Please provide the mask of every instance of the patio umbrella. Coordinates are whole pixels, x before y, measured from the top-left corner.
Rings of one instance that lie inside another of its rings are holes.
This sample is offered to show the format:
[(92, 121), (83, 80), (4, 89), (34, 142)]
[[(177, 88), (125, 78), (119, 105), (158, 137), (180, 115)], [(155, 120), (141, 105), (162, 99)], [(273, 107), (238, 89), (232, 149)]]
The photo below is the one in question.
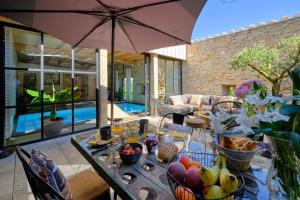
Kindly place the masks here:
[[(164, 47), (190, 43), (192, 31), (197, 18), (207, 0), (103, 0), (5, 0), (1, 0), (0, 9), (0, 15), (10, 18), (21, 23), (52, 35), (72, 45), (73, 48), (78, 47), (111, 49), (111, 88), (112, 96), (111, 101), (114, 102), (114, 53), (115, 49), (123, 51), (140, 53), (155, 49)], [(111, 120), (113, 120), (113, 102), (111, 105)]]

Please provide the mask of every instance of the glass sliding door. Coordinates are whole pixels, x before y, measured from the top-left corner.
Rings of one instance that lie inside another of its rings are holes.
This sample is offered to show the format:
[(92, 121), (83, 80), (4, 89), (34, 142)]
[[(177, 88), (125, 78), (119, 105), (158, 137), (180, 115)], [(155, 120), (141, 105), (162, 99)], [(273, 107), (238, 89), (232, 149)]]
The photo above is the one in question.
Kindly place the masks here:
[(41, 138), (41, 125), (40, 121), (41, 117), (41, 105), (39, 101), (33, 102), (34, 98), (29, 93), (30, 90), (39, 92), (41, 87), (40, 80), (40, 73), (31, 71), (40, 67), (40, 47), (41, 33), (8, 27), (4, 27), (4, 47), (5, 55), (4, 59), (5, 67), (4, 65), (5, 82), (4, 86), (5, 94), (4, 139), (4, 145), (7, 146), (22, 142), (29, 142)]
[(72, 131), (72, 69), (71, 46), (68, 44), (50, 35), (44, 34), (44, 64), (43, 69), (44, 79), (43, 83), (44, 89), (44, 95), (48, 95), (50, 97), (48, 101), (48, 99), (44, 98), (44, 111), (43, 115), (44, 135), (45, 138), (55, 137), (59, 135), (71, 133)]
[(166, 101), (168, 97), (174, 95), (178, 95), (182, 93), (181, 86), (182, 81), (181, 78), (182, 71), (181, 70), (181, 61), (177, 60), (173, 60), (164, 58), (159, 58), (158, 65), (158, 79), (159, 81), (158, 86), (159, 86), (158, 90), (159, 98), (162, 101)]
[(12, 27), (0, 25), (3, 30), (3, 41), (4, 59), (3, 73), (5, 78), (3, 86), (5, 92), (2, 98), (4, 102), (3, 112), (4, 116), (3, 138), (0, 138), (3, 143), (4, 147), (19, 144), (31, 142), (47, 138), (55, 137), (79, 131), (96, 128), (97, 117), (96, 116), (96, 106), (97, 102), (96, 93), (96, 54), (95, 49), (75, 49), (75, 60), (72, 56), (72, 50), (70, 45), (50, 35), (13, 25)]

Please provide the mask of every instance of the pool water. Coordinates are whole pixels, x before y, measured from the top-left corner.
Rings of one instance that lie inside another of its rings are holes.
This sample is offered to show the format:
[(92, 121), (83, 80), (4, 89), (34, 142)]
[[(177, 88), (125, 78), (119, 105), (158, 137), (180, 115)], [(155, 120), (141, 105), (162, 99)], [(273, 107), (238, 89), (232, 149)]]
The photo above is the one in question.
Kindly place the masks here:
[[(32, 114), (27, 114), (19, 115), (16, 129), (16, 133), (28, 133), (33, 131), (38, 130), (41, 128), (41, 114), (39, 113), (30, 113)], [(75, 108), (74, 111), (74, 123), (86, 122), (91, 120), (96, 119), (96, 108), (95, 106), (91, 106), (89, 107), (79, 108)], [(124, 102), (126, 103), (121, 103), (115, 104), (126, 113), (142, 112), (146, 109), (144, 105)], [(64, 109), (66, 110), (61, 110), (57, 111), (57, 116), (59, 117), (63, 117), (64, 119), (64, 125), (71, 125), (72, 123), (72, 109)], [(44, 112), (44, 116), (49, 116), (51, 112)]]
[[(41, 114), (39, 113), (30, 113), (32, 114), (27, 114), (21, 115), (18, 117), (18, 121), (16, 129), (17, 134), (18, 133), (26, 133), (31, 132), (37, 130), (41, 128)], [(87, 121), (94, 119), (96, 119), (96, 107), (94, 106), (90, 106), (92, 107), (76, 108), (74, 110), (74, 122), (77, 123)], [(64, 119), (64, 125), (71, 125), (72, 123), (72, 109), (64, 109), (66, 110), (61, 110), (57, 111), (57, 116), (59, 117), (63, 117)], [(51, 112), (44, 112), (44, 116), (49, 116)]]
[(143, 112), (145, 111), (145, 106), (140, 104), (131, 103), (125, 102), (121, 102), (123, 103), (117, 103), (116, 105), (125, 112), (128, 113)]

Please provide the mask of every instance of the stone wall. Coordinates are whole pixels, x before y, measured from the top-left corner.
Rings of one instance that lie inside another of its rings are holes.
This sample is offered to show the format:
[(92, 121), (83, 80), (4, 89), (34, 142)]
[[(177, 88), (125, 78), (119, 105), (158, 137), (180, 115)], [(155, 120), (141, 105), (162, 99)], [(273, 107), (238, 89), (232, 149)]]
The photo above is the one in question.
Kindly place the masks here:
[(234, 55), (236, 54), (246, 47), (253, 46), (254, 44), (263, 43), (271, 46), (279, 42), (281, 39), (292, 36), (296, 34), (300, 34), (300, 15), (292, 18), (285, 18), (279, 21), (273, 21), (267, 24), (262, 24), (255, 26), (254, 25), (250, 26), (246, 29), (220, 35), (194, 42), (189, 46), (187, 48), (187, 60), (183, 64), (182, 70), (183, 74), (183, 93), (205, 94), (226, 95), (228, 86), (234, 86), (245, 80), (260, 78), (256, 74), (251, 71), (238, 71), (230, 69), (230, 62)]

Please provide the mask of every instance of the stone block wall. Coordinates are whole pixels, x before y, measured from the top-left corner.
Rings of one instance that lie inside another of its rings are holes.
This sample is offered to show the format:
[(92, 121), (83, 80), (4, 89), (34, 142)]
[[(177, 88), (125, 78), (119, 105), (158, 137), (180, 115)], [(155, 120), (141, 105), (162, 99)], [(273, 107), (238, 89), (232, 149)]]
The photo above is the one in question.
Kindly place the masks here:
[(246, 47), (253, 46), (254, 44), (263, 43), (272, 46), (280, 41), (281, 39), (292, 36), (296, 34), (300, 34), (300, 15), (292, 18), (284, 18), (279, 21), (273, 21), (267, 24), (261, 24), (256, 26), (252, 25), (245, 29), (234, 31), (213, 37), (191, 43), (192, 45), (187, 46), (187, 60), (183, 62), (182, 72), (183, 93), (202, 94), (226, 95), (226, 88), (229, 86), (234, 86), (245, 80), (261, 78), (258, 75), (251, 71), (238, 71), (230, 69), (230, 62), (234, 55), (236, 54)]

